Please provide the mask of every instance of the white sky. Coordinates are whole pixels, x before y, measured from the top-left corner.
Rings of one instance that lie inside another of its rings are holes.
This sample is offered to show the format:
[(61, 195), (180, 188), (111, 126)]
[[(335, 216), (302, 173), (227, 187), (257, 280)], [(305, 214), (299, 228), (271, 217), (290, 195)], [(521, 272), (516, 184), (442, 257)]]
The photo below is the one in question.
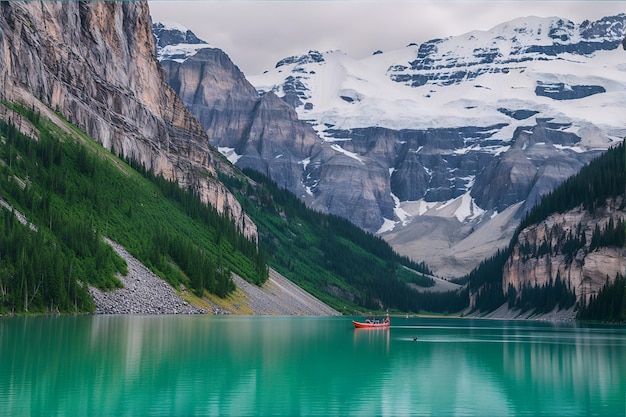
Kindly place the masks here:
[(474, 30), (488, 30), (499, 24), (515, 18), (530, 16), (548, 17), (557, 16), (579, 23), (586, 19), (593, 20), (626, 12), (626, 1), (482, 1), (458, 0), (454, 1), (418, 0), (299, 0), (255, 0), (200, 0), (192, 1), (148, 0), (153, 21), (172, 21), (184, 25), (212, 46), (222, 49), (246, 75), (258, 74), (274, 67), (276, 62), (285, 57), (303, 54), (313, 49), (323, 51), (338, 49), (357, 59), (365, 57), (377, 50), (387, 51), (401, 48), (412, 42), (421, 43), (434, 38), (458, 35)]

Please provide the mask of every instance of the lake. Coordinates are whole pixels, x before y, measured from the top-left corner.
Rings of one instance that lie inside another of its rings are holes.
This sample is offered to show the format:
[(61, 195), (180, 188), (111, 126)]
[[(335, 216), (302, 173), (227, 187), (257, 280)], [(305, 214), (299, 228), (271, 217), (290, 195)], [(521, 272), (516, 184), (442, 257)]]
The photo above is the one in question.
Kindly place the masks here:
[(63, 316), (59, 317), (0, 317), (0, 415), (15, 416), (138, 416), (273, 415), (400, 416), (404, 415), (461, 416), (613, 416), (626, 414), (626, 326), (543, 323), (532, 321), (503, 321), (468, 319), (392, 318), (391, 329), (354, 330), (350, 317), (186, 316)]

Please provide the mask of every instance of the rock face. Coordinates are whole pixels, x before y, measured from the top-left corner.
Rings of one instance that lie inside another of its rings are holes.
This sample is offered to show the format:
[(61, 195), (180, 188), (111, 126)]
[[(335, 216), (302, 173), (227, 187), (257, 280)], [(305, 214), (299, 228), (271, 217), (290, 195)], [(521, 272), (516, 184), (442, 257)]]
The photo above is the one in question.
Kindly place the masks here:
[(202, 127), (167, 84), (154, 52), (155, 48), (147, 2), (0, 2), (0, 78), (3, 84), (3, 99), (24, 101), (30, 106), (45, 105), (57, 111), (108, 149), (140, 161), (148, 168), (180, 183), (182, 187), (193, 186), (200, 194), (202, 199), (216, 207), (221, 212), (228, 212), (247, 236), (256, 239), (256, 227), (245, 214), (236, 200), (221, 183), (214, 179), (217, 170), (229, 172), (232, 168), (210, 145)]
[[(454, 45), (452, 53), (448, 44), (449, 39), (434, 39), (420, 45), (414, 59), (404, 65), (396, 65), (390, 69), (390, 76), (394, 81), (409, 84), (414, 87), (427, 84), (446, 85), (458, 84), (476, 79), (483, 74), (506, 73), (526, 68), (526, 63), (536, 59), (548, 61), (565, 54), (588, 55), (601, 50), (613, 50), (618, 47), (624, 32), (624, 15), (608, 16), (593, 22), (587, 20), (579, 24), (560, 18), (541, 19), (531, 18), (520, 18), (499, 26), (497, 36), (489, 43), (481, 43), (479, 32), (468, 34), (468, 42)], [(537, 82), (537, 94), (542, 96), (546, 93), (553, 98), (564, 100), (579, 98), (602, 92), (602, 87), (577, 85), (572, 89), (562, 89), (563, 83), (551, 83)]]
[[(387, 165), (377, 163), (378, 156), (384, 152), (384, 162), (394, 150), (382, 141), (378, 142), (389, 149), (370, 149), (371, 154), (361, 158), (351, 151), (339, 152), (333, 144), (322, 141), (309, 124), (299, 119), (294, 108), (271, 92), (260, 95), (223, 51), (208, 46), (184, 58), (171, 47), (161, 61), (169, 83), (202, 124), (212, 144), (227, 155), (232, 155), (231, 161), (241, 168), (250, 168), (263, 173), (304, 200), (310, 207), (323, 212), (343, 215), (352, 212), (351, 220), (359, 225), (372, 226), (380, 223), (381, 204), (386, 216), (393, 216), (394, 201), (391, 197), (388, 179), (389, 175)], [(161, 42), (166, 33), (155, 25), (155, 35), (163, 53), (168, 45)], [(178, 36), (167, 34), (168, 39), (178, 39), (183, 30), (174, 28), (169, 32), (179, 32)], [(373, 146), (363, 143), (365, 148)]]
[[(239, 167), (249, 167), (264, 173), (317, 210), (342, 216), (368, 231), (381, 234), (400, 254), (429, 263), (435, 272), (446, 277), (461, 276), (507, 243), (524, 213), (544, 195), (626, 134), (620, 117), (624, 104), (623, 59), (616, 58), (626, 23), (626, 14), (578, 24), (559, 18), (528, 18), (506, 22), (487, 32), (474, 31), (464, 35), (426, 42), (356, 60), (339, 51), (323, 52), (313, 51), (281, 60), (267, 73), (245, 77), (221, 51), (185, 44), (163, 46), (158, 55), (168, 75), (168, 81), (199, 118), (213, 143)], [(183, 28), (171, 39), (179, 39), (188, 31)], [(164, 33), (154, 31), (160, 43)]]
[[(615, 224), (620, 220), (625, 221), (624, 196), (608, 201), (606, 205), (592, 214), (580, 208), (563, 213), (549, 216), (546, 220), (525, 229), (520, 233), (512, 254), (505, 264), (503, 276), (503, 289), (507, 292), (510, 284), (519, 294), (524, 286), (529, 287), (553, 284), (557, 277), (575, 292), (578, 301), (584, 298), (588, 302), (591, 295), (596, 294), (606, 281), (612, 282), (618, 274), (626, 275), (626, 247), (601, 247), (591, 251), (592, 236), (597, 224), (600, 229), (605, 229), (611, 218)], [(568, 246), (576, 238), (578, 243), (573, 250), (568, 250)]]
[(537, 125), (517, 128), (513, 135), (510, 147), (500, 158), (494, 158), (477, 174), (476, 181), (472, 189), (472, 195), (479, 206), (496, 210), (500, 212), (514, 204), (523, 201), (522, 212), (527, 212), (539, 201), (542, 195), (553, 189), (565, 179), (575, 174), (587, 163), (601, 154), (601, 150), (590, 149), (586, 152), (564, 152), (563, 149), (569, 149), (580, 144), (581, 138), (566, 130), (572, 127), (571, 123), (561, 124), (537, 118)]
[[(320, 140), (309, 125), (299, 120), (291, 107), (271, 93), (261, 97), (224, 52), (219, 49), (208, 47), (183, 60), (167, 58), (160, 61), (165, 70), (168, 82), (202, 124), (212, 144), (225, 152), (237, 155), (231, 161), (241, 168), (250, 168), (263, 173), (298, 195), (306, 197), (302, 170), (303, 160), (320, 152)], [(160, 31), (160, 43), (165, 33)]]
[(195, 34), (189, 30), (186, 29), (182, 30), (171, 30), (172, 28), (161, 23), (153, 24), (152, 29), (157, 41), (156, 44), (157, 49), (163, 48), (168, 45), (179, 44), (206, 44), (206, 42), (197, 38)]

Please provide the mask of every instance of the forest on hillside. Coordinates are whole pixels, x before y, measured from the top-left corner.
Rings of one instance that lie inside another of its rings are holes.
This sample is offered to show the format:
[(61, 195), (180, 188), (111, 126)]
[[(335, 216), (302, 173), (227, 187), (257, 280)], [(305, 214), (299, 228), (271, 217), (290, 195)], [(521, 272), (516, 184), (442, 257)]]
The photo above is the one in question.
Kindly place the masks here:
[(467, 292), (438, 293), (427, 291), (435, 282), (429, 277), (432, 273), (424, 262), (415, 262), (398, 254), (381, 238), (364, 231), (347, 220), (337, 216), (324, 214), (310, 209), (299, 199), (264, 175), (253, 170), (243, 170), (250, 180), (228, 177), (220, 178), (240, 200), (246, 211), (253, 219), (259, 230), (259, 245), (270, 265), (291, 280), (338, 310), (350, 313), (354, 310), (393, 310), (416, 313), (420, 311), (452, 313), (462, 310), (466, 304)]
[[(72, 126), (74, 134), (66, 133), (34, 111), (15, 104), (5, 103), (35, 127), (37, 141), (24, 135), (11, 121), (0, 121), (0, 195), (5, 202), (0, 213), (0, 313), (89, 312), (95, 307), (87, 289), (89, 284), (108, 291), (122, 285), (116, 275), (126, 273), (126, 263), (102, 240), (106, 236), (126, 247), (130, 253), (178, 289), (182, 284), (200, 296), (206, 291), (224, 297), (234, 290), (231, 272), (259, 286), (268, 278), (268, 265), (341, 312), (388, 309), (406, 312), (460, 312), (469, 305), (469, 292), (477, 292), (476, 309), (489, 312), (505, 302), (501, 271), (522, 228), (542, 220), (555, 211), (562, 212), (581, 205), (592, 212), (607, 199), (626, 193), (624, 143), (615, 146), (543, 198), (522, 221), (509, 246), (481, 264), (463, 279), (468, 285), (462, 292), (434, 293), (427, 290), (433, 283), (428, 265), (397, 255), (384, 240), (364, 231), (344, 219), (310, 210), (300, 200), (261, 174), (248, 170), (245, 177), (221, 177), (259, 227), (259, 247), (242, 235), (231, 221), (200, 201), (192, 189), (183, 189), (133, 161), (122, 161)], [(523, 289), (524, 294), (507, 299), (512, 307), (548, 311), (555, 306), (568, 307), (574, 296), (559, 279), (548, 287)], [(609, 285), (586, 305), (580, 306), (580, 318), (619, 317), (624, 308), (620, 281)], [(624, 246), (626, 227), (620, 220), (595, 229), (588, 250), (608, 246)], [(573, 253), (586, 244), (583, 233), (571, 233), (559, 249)], [(536, 256), (547, 248), (526, 248), (528, 256)], [(18, 220), (17, 210), (29, 221), (25, 224)], [(611, 308), (602, 306), (609, 299)]]
[[(224, 297), (236, 288), (230, 274), (236, 273), (252, 283), (263, 283), (269, 275), (265, 262), (255, 243), (245, 238), (230, 219), (203, 203), (191, 189), (185, 190), (134, 164), (135, 170), (70, 125), (75, 134), (69, 134), (32, 110), (19, 105), (3, 103), (18, 113), (33, 126), (38, 135), (36, 140), (24, 135), (12, 121), (0, 121), (0, 195), (6, 203), (0, 216), (0, 313), (91, 312), (95, 307), (86, 287), (90, 284), (107, 291), (121, 286), (116, 274), (126, 274), (126, 264), (102, 238), (107, 237), (122, 245), (135, 257), (177, 289), (182, 285), (200, 295), (207, 291)], [(18, 222), (14, 210), (19, 211), (33, 226)]]

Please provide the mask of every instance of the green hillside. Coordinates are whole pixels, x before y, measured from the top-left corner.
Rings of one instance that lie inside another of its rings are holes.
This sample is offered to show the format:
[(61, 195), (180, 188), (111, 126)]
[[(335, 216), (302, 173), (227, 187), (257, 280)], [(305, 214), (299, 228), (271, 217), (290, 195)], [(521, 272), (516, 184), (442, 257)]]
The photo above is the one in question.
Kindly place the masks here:
[(245, 170), (249, 180), (226, 177), (221, 179), (239, 199), (245, 210), (257, 225), (259, 232), (259, 244), (270, 266), (303, 288), (339, 311), (349, 313), (355, 310), (378, 310), (391, 309), (406, 312), (417, 312), (421, 311), (454, 313), (462, 310), (467, 295), (461, 296), (457, 293), (434, 293), (419, 291), (409, 283), (424, 289), (434, 285), (428, 267), (423, 263), (417, 264), (399, 255), (382, 239), (364, 231), (346, 220), (336, 216), (323, 214), (309, 209), (292, 193), (279, 187), (271, 180), (258, 172)]
[(233, 223), (199, 201), (197, 196), (143, 170), (136, 170), (104, 149), (68, 123), (62, 129), (35, 112), (18, 105), (4, 103), (30, 122), (18, 117), (20, 125), (30, 123), (36, 132), (37, 141), (23, 135), (12, 120), (0, 123), (0, 196), (11, 208), (23, 214), (34, 227), (23, 225), (4, 207), (0, 216), (0, 314), (11, 312), (91, 312), (95, 306), (87, 291), (88, 283), (104, 290), (121, 286), (114, 273), (125, 273), (126, 263), (102, 240), (105, 236), (119, 243), (156, 273), (177, 288), (182, 284), (199, 295), (207, 291), (224, 297), (236, 288), (230, 276), (231, 271), (254, 283), (263, 283), (267, 278), (267, 268), (255, 244), (242, 237)]
[[(431, 293), (422, 291), (433, 284), (427, 265), (415, 263), (397, 254), (381, 239), (365, 232), (343, 219), (310, 210), (297, 198), (262, 175), (252, 171), (237, 177), (221, 176), (221, 180), (229, 187), (258, 226), (259, 248), (243, 236), (232, 222), (201, 202), (191, 190), (184, 190), (132, 161), (125, 162), (106, 150), (68, 123), (58, 126), (31, 110), (15, 104), (3, 104), (23, 116), (0, 122), (0, 243), (0, 313), (92, 312), (95, 308), (86, 285), (113, 290), (121, 285), (115, 274), (127, 272), (125, 262), (103, 241), (104, 236), (120, 243), (133, 255), (176, 288), (183, 286), (202, 296), (206, 291), (224, 298), (235, 289), (230, 272), (260, 286), (268, 278), (268, 264), (306, 290), (340, 311), (350, 313), (356, 310), (393, 310), (407, 312), (458, 312), (467, 306), (468, 292), (481, 287), (477, 300), (477, 309), (487, 311), (503, 304), (502, 267), (513, 245), (483, 263), (465, 278), (469, 285), (465, 292)], [(591, 211), (608, 197), (624, 194), (624, 146), (623, 142), (595, 160), (543, 199), (522, 222), (511, 242), (524, 227), (542, 220), (555, 211), (565, 211), (580, 205)], [(625, 232), (623, 222), (594, 232), (593, 247), (623, 243)], [(594, 318), (608, 309), (597, 306), (600, 300), (622, 298), (623, 287), (607, 289), (584, 310), (585, 317)], [(539, 305), (534, 297), (525, 297), (526, 308), (550, 309), (549, 305)], [(571, 299), (567, 294), (556, 293), (547, 298), (561, 302)], [(610, 314), (617, 318), (624, 312), (612, 300)], [(30, 224), (21, 223), (13, 210), (23, 214)], [(35, 131), (36, 141), (19, 132)]]
[[(24, 117), (18, 119), (36, 132), (36, 141), (19, 132), (27, 130), (9, 120), (0, 124), (0, 196), (6, 203), (0, 214), (0, 313), (92, 312), (95, 307), (87, 289), (89, 284), (105, 290), (121, 286), (115, 273), (125, 273), (126, 263), (103, 241), (105, 237), (117, 242), (157, 274), (177, 288), (183, 285), (201, 296), (205, 291), (224, 297), (234, 290), (231, 271), (260, 286), (267, 278), (270, 265), (302, 287), (340, 311), (369, 310), (431, 311), (458, 312), (458, 294), (424, 294), (409, 285), (427, 288), (433, 284), (427, 266), (397, 255), (386, 242), (335, 216), (328, 216), (307, 209), (297, 198), (256, 173), (248, 172), (255, 180), (248, 180), (245, 176), (221, 178), (238, 196), (244, 208), (258, 225), (260, 237), (259, 249), (239, 233), (233, 223), (202, 203), (196, 195), (148, 171), (133, 161), (122, 161), (68, 123), (58, 127), (37, 113), (20, 105), (3, 103)], [(32, 225), (21, 224), (12, 209), (24, 215)]]

